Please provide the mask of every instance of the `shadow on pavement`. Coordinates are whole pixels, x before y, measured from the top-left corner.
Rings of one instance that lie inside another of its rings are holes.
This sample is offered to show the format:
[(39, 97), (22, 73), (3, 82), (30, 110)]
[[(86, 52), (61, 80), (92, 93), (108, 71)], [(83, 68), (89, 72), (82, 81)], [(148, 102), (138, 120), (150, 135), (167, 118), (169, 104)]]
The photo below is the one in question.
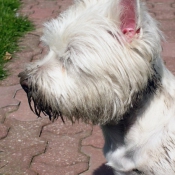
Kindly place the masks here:
[(103, 163), (100, 167), (93, 172), (93, 175), (114, 175), (113, 171), (111, 167), (107, 166), (104, 164)]

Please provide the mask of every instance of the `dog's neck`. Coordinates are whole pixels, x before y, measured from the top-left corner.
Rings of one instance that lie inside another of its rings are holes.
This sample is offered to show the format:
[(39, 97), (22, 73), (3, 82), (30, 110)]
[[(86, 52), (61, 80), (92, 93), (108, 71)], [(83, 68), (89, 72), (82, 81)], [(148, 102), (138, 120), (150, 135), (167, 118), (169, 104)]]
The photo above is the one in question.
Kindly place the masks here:
[(156, 69), (152, 69), (154, 70), (154, 73), (152, 77), (148, 81), (147, 85), (140, 91), (134, 94), (132, 98), (132, 103), (128, 109), (125, 113), (121, 118), (123, 119), (118, 122), (114, 121), (116, 120), (111, 121), (105, 125), (117, 125), (121, 123), (127, 123), (131, 120), (132, 122), (130, 124), (137, 118), (137, 115), (141, 109), (142, 113), (145, 108), (145, 111), (147, 107), (152, 98), (162, 89), (161, 79), (161, 75), (158, 73), (157, 73)]
[[(161, 81), (161, 77), (159, 73), (158, 74), (154, 68), (154, 74), (150, 80), (148, 81), (147, 85), (143, 90), (136, 94), (135, 95), (133, 98), (131, 107), (128, 110), (119, 122), (111, 121), (105, 125), (103, 125), (101, 126), (105, 140), (106, 144), (107, 142), (111, 143), (111, 149), (116, 149), (116, 147), (120, 147), (119, 146), (124, 144), (124, 138), (127, 133), (135, 122), (140, 114), (147, 110), (152, 99), (160, 92), (162, 88)], [(104, 148), (104, 153), (105, 151), (105, 146)]]

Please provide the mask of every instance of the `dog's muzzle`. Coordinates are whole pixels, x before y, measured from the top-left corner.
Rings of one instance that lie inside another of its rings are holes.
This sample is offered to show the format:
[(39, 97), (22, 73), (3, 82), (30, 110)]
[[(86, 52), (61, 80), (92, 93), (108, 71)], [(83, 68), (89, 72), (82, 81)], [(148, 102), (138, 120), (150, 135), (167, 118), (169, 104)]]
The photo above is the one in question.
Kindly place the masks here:
[[(43, 102), (42, 96), (38, 90), (37, 85), (38, 84), (36, 84), (32, 86), (31, 82), (31, 78), (27, 76), (26, 72), (22, 72), (20, 73), (19, 73), (18, 77), (20, 77), (20, 83), (25, 92), (26, 92), (28, 100), (29, 105), (31, 110), (39, 117), (41, 117), (41, 111), (45, 116), (48, 115), (49, 117), (49, 119), (53, 121), (59, 117), (61, 117), (61, 118), (64, 123), (64, 120), (61, 111), (59, 110), (59, 106), (57, 110), (53, 110), (52, 108), (53, 107), (48, 104), (49, 103)], [(33, 101), (33, 106), (32, 104)]]
[(24, 80), (20, 80), (20, 83), (25, 92), (28, 93), (29, 91), (28, 83), (28, 79), (27, 78)]
[(25, 92), (28, 93), (29, 89), (28, 84), (28, 78), (26, 77), (25, 76), (23, 72), (22, 72), (20, 73), (19, 73), (18, 77), (20, 77), (20, 83)]

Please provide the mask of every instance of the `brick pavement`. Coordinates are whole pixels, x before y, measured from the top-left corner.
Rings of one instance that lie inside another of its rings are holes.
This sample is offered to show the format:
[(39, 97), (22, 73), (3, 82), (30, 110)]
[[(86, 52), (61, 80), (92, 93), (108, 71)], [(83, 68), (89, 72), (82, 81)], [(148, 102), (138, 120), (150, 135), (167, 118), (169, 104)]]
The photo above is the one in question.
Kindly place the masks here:
[[(10, 73), (10, 76), (6, 79), (0, 82), (0, 95), (1, 99), (0, 104), (0, 175), (113, 175), (112, 170), (105, 166), (105, 160), (102, 153), (103, 139), (101, 132), (98, 126), (93, 126), (80, 123), (73, 125), (67, 121), (65, 125), (59, 120), (53, 123), (46, 118), (38, 118), (31, 112), (27, 103), (26, 95), (19, 85), (18, 73), (23, 70), (25, 64), (42, 57), (48, 50), (40, 43), (39, 39), (42, 34), (42, 23), (57, 16), (62, 11), (66, 9), (72, 2), (71, 0), (22, 0), (23, 4), (20, 13), (29, 17), (34, 23), (36, 28), (33, 32), (29, 32), (19, 43), (21, 49), (11, 61), (6, 66)], [(163, 55), (165, 62), (170, 70), (175, 74), (175, 0), (147, 0), (146, 2), (150, 11), (155, 18), (159, 21), (163, 31), (165, 33), (167, 40), (163, 45)]]

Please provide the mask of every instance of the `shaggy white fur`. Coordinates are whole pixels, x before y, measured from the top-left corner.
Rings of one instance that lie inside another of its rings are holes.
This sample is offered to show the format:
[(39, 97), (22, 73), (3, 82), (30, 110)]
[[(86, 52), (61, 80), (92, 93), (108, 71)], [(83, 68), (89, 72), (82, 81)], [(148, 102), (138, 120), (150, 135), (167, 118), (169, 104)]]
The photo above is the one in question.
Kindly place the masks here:
[(21, 83), (29, 98), (29, 103), (34, 102), (34, 111), (39, 116), (42, 111), (51, 118), (61, 117), (65, 116), (73, 122), (80, 119), (85, 122), (90, 122), (94, 124), (100, 124), (104, 135), (105, 140), (104, 153), (108, 162), (107, 164), (112, 167), (117, 175), (135, 175), (139, 174), (150, 175), (175, 175), (175, 107), (175, 78), (165, 67), (161, 58), (161, 41), (163, 37), (155, 21), (149, 14), (144, 4), (137, 0), (77, 0), (74, 5), (64, 12), (57, 18), (45, 24), (45, 28), (42, 41), (48, 45), (50, 50), (48, 54), (43, 59), (28, 65), (25, 71), (20, 73)]

